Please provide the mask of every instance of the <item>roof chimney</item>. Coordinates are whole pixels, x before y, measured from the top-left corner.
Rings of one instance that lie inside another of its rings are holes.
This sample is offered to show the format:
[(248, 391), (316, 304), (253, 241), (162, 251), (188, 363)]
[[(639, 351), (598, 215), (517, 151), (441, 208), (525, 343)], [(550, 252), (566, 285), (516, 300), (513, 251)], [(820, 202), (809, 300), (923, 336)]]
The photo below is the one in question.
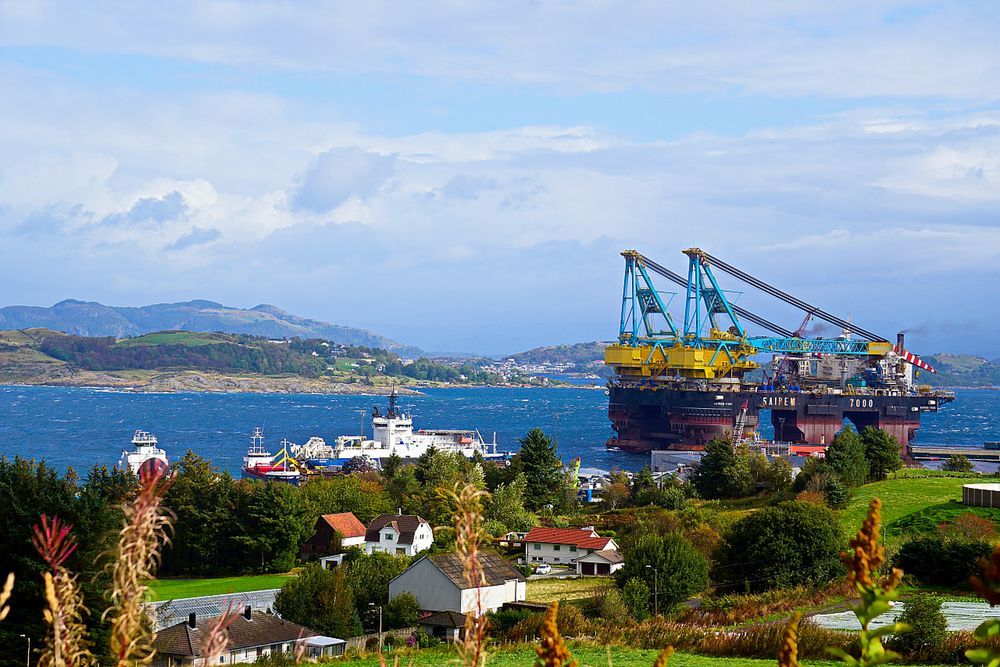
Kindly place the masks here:
[(249, 604), (245, 606), (243, 613), (244, 618), (248, 621), (252, 619), (252, 608)]
[(401, 511), (401, 507), (398, 507), (397, 510), (397, 515), (402, 515)]
[(196, 613), (192, 612), (188, 616), (188, 626), (192, 629), (196, 629), (196, 623), (197, 617)]

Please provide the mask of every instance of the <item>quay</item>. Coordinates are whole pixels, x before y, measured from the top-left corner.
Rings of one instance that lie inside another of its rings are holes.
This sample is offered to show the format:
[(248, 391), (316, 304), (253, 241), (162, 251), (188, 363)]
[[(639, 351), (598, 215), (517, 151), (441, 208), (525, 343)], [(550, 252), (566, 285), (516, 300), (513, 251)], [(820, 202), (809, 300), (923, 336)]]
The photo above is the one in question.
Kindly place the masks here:
[(968, 448), (911, 445), (909, 449), (910, 455), (914, 460), (945, 460), (954, 455), (963, 455), (970, 460), (979, 461), (1000, 462), (1000, 449), (990, 449), (978, 447)]

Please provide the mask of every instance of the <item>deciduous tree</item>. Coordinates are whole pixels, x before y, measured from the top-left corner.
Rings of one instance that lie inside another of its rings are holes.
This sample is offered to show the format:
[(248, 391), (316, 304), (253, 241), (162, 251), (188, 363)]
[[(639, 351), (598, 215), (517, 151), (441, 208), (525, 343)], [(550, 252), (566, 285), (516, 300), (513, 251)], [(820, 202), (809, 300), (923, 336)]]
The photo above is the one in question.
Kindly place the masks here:
[(803, 584), (812, 584), (829, 581), (843, 571), (838, 555), (844, 543), (838, 516), (827, 507), (810, 503), (792, 501), (761, 509), (736, 522), (726, 537), (713, 573), (713, 582), (717, 589), (724, 591), (757, 591)]

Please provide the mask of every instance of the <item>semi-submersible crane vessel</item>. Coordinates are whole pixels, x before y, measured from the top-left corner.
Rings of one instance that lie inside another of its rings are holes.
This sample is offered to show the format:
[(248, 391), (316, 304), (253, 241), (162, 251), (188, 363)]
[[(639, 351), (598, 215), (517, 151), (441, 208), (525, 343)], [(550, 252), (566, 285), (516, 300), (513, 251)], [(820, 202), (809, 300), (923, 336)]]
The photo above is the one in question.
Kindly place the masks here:
[[(873, 333), (792, 296), (694, 247), (683, 252), (689, 258), (687, 279), (633, 250), (624, 251), (625, 271), (619, 340), (605, 350), (605, 361), (616, 373), (609, 383), (609, 417), (617, 434), (607, 445), (630, 451), (697, 448), (717, 437), (742, 437), (733, 430), (756, 430), (761, 410), (769, 410), (776, 441), (827, 446), (848, 419), (859, 431), (868, 426), (882, 429), (907, 448), (919, 427), (921, 412), (934, 412), (955, 395), (916, 384), (919, 369), (934, 372), (930, 366), (904, 348), (903, 334), (899, 334), (895, 345)], [(717, 283), (713, 267), (806, 313), (798, 330), (789, 330), (731, 302)], [(684, 320), (680, 329), (667, 310), (667, 293), (655, 289), (651, 273), (685, 287)], [(804, 335), (811, 317), (842, 328), (842, 334), (835, 338), (809, 338)], [(770, 335), (749, 335), (740, 320), (748, 321), (767, 331)], [(774, 356), (764, 369), (754, 358), (769, 353)]]

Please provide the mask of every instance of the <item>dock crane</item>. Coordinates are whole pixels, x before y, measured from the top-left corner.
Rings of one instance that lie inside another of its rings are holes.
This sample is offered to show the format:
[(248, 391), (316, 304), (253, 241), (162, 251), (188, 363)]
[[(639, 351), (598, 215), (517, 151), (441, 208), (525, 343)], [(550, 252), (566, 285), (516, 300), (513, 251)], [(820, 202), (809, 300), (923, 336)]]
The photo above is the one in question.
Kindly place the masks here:
[[(738, 382), (746, 372), (760, 367), (752, 358), (760, 352), (884, 357), (892, 352), (906, 362), (933, 372), (927, 363), (877, 334), (795, 297), (697, 248), (682, 251), (689, 258), (686, 278), (664, 267), (635, 250), (624, 250), (625, 268), (619, 341), (606, 349), (605, 360), (622, 378), (649, 379), (670, 375), (689, 379)], [(804, 323), (793, 331), (730, 302), (715, 276), (714, 267), (741, 281), (806, 313)], [(651, 271), (685, 288), (683, 324), (677, 326), (667, 309), (668, 298), (653, 285)], [(813, 317), (839, 327), (858, 338), (805, 338), (805, 327)], [(740, 318), (769, 331), (770, 335), (749, 335), (741, 323)]]

